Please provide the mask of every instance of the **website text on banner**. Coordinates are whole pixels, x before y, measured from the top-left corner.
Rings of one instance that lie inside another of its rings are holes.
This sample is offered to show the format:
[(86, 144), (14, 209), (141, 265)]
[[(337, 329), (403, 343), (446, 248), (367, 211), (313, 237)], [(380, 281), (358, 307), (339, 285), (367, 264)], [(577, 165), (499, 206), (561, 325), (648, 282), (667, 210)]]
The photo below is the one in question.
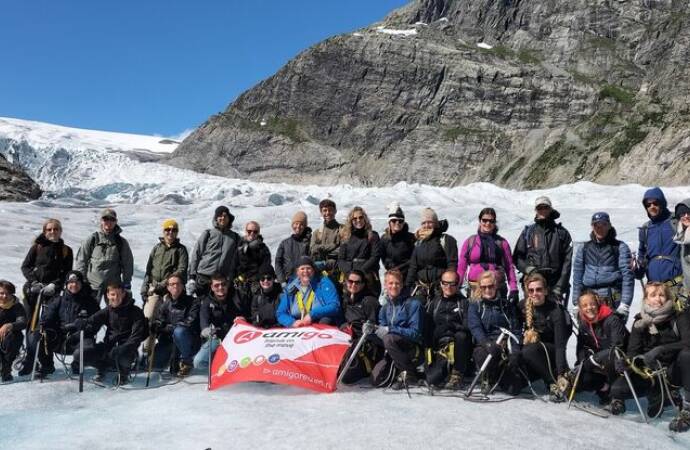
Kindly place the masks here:
[(242, 319), (237, 320), (218, 348), (213, 358), (210, 389), (215, 389), (223, 385), (249, 381), (265, 381), (280, 384), (287, 384), (322, 392), (333, 392), (336, 387), (337, 372), (343, 358), (350, 346), (351, 335), (334, 327), (323, 325), (315, 325), (297, 328), (278, 328), (264, 329), (256, 328)]

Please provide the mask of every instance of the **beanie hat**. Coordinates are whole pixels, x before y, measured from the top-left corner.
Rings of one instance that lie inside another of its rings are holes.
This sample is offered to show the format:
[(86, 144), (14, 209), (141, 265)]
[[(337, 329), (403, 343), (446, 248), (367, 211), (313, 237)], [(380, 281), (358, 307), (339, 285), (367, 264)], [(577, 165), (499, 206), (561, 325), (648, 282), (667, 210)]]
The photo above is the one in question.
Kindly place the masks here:
[(389, 205), (388, 210), (389, 214), (388, 215), (389, 219), (392, 218), (396, 218), (404, 220), (405, 218), (404, 214), (398, 202), (394, 202)]
[(680, 203), (676, 205), (675, 210), (675, 215), (677, 219), (679, 219), (685, 214), (690, 214), (690, 207), (685, 203)]
[(313, 261), (310, 257), (305, 255), (298, 258), (296, 266), (296, 268), (299, 268), (300, 266), (309, 265), (313, 267), (314, 267), (314, 265)]
[(83, 275), (80, 271), (74, 270), (68, 272), (65, 279), (66, 283), (70, 282), (71, 281), (77, 281), (81, 284), (83, 285), (84, 283), (84, 279)]
[(535, 201), (535, 208), (536, 208), (542, 205), (545, 205), (552, 208), (552, 204), (550, 198), (546, 196), (539, 196)]
[(274, 268), (269, 264), (270, 265), (265, 265), (261, 267), (258, 273), (260, 279), (264, 277), (270, 277), (271, 279), (275, 279), (276, 275)]
[(164, 230), (170, 228), (179, 229), (178, 224), (174, 219), (167, 219), (162, 222), (162, 229)]
[(437, 223), (438, 223), (438, 217), (435, 211), (431, 208), (424, 208), (421, 213), (421, 223), (425, 222), (430, 221)]
[(293, 215), (291, 223), (302, 222), (306, 227), (308, 222), (306, 213), (302, 211), (298, 211)]

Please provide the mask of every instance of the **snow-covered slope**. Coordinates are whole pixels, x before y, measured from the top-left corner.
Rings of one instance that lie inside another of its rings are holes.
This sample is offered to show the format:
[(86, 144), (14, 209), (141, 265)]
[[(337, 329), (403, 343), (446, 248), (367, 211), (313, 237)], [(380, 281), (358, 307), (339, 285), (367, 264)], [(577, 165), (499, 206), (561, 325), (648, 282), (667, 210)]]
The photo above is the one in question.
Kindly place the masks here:
[[(526, 400), (479, 405), (452, 398), (428, 398), (352, 388), (330, 395), (316, 395), (290, 388), (266, 385), (243, 385), (206, 393), (203, 386), (182, 384), (145, 391), (109, 391), (89, 385), (85, 394), (78, 395), (73, 382), (0, 385), (0, 448), (268, 448), (320, 447), (423, 448), (689, 448), (690, 435), (672, 436), (666, 431), (671, 412), (650, 426), (641, 425), (631, 402), (625, 417), (605, 420), (558, 405)], [(412, 227), (418, 225), (420, 209), (429, 205), (450, 221), (450, 233), (461, 240), (476, 230), (478, 210), (488, 205), (497, 208), (500, 231), (512, 244), (533, 215), (533, 199), (539, 195), (549, 195), (576, 242), (588, 238), (590, 214), (598, 210), (608, 210), (621, 238), (637, 248), (637, 226), (647, 220), (640, 200), (645, 187), (635, 185), (611, 187), (584, 182), (541, 191), (517, 192), (479, 183), (453, 189), (404, 184), (383, 188), (354, 188), (350, 186), (300, 186), (260, 183), (202, 175), (156, 163), (156, 152), (170, 151), (158, 138), (72, 129), (12, 119), (0, 119), (0, 151), (22, 165), (49, 194), (34, 203), (0, 203), (0, 276), (22, 285), (20, 264), (46, 217), (57, 217), (63, 221), (65, 241), (74, 248), (97, 227), (97, 213), (104, 204), (114, 205), (135, 256), (134, 293), (138, 292), (149, 251), (156, 242), (162, 219), (173, 216), (181, 224), (181, 241), (191, 249), (200, 233), (209, 226), (215, 206), (226, 204), (236, 216), (236, 231), (249, 220), (259, 220), (265, 240), (274, 254), (279, 242), (290, 234), (290, 219), (298, 208), (307, 212), (312, 227), (318, 227), (318, 201), (325, 196), (335, 199), (341, 220), (353, 205), (362, 205), (372, 218), (375, 229), (382, 231), (387, 220), (386, 204), (399, 200)], [(664, 189), (671, 205), (690, 195), (688, 187)]]

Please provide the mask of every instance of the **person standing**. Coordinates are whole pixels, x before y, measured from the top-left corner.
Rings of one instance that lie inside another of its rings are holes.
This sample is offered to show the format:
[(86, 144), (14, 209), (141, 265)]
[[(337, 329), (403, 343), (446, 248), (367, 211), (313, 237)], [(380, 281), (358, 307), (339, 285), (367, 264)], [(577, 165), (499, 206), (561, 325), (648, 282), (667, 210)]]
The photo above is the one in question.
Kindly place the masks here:
[(415, 246), (416, 239), (414, 234), (409, 231), (409, 227), (405, 220), (405, 216), (399, 204), (396, 201), (389, 206), (388, 225), (381, 238), (381, 259), (385, 269), (388, 270), (397, 269), (402, 273), (404, 278), (406, 278), (409, 266), (409, 261)]
[(310, 252), (309, 246), (312, 234), (311, 228), (308, 227), (307, 216), (303, 211), (299, 211), (294, 214), (291, 223), (292, 235), (281, 242), (276, 253), (275, 262), (275, 269), (278, 283), (285, 286), (290, 277), (294, 275), (297, 265), (298, 260), (304, 256), (309, 256)]
[(354, 270), (359, 270), (365, 274), (368, 290), (377, 297), (381, 292), (381, 285), (379, 277), (380, 241), (378, 233), (373, 230), (368, 217), (363, 208), (355, 206), (348, 215), (348, 220), (343, 230), (337, 263), (338, 270), (341, 275), (341, 282), (345, 281), (347, 274)]
[(335, 202), (329, 199), (323, 199), (319, 205), (319, 210), (323, 219), (322, 227), (312, 233), (310, 245), (310, 253), (316, 267), (320, 270), (326, 270), (330, 276), (336, 268), (340, 244), (341, 244), (341, 235), (343, 226), (336, 220), (336, 216), (337, 210)]

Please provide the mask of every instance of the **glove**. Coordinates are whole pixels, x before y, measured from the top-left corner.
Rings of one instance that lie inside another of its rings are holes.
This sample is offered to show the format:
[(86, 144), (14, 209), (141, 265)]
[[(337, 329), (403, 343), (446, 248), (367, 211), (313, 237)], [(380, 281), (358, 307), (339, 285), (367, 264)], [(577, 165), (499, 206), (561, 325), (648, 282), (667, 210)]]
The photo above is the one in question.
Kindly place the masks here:
[(626, 361), (622, 358), (617, 358), (614, 362), (615, 371), (618, 373), (622, 373), (626, 371), (628, 367), (628, 365)]
[(368, 335), (375, 331), (375, 326), (372, 322), (368, 321), (367, 321), (362, 324), (362, 334), (364, 335)]
[(657, 369), (657, 361), (659, 357), (663, 351), (663, 347), (657, 347), (647, 352), (643, 355), (643, 359), (645, 364), (648, 368)]
[(30, 291), (31, 293), (35, 295), (37, 295), (42, 292), (43, 287), (44, 286), (40, 283), (36, 281), (35, 281), (31, 284)]
[(56, 285), (53, 283), (51, 283), (43, 287), (41, 291), (42, 295), (48, 296), (49, 297), (54, 295), (56, 290)]
[(205, 339), (209, 339), (211, 336), (211, 327), (205, 327), (201, 332), (201, 337)]
[(554, 296), (560, 300), (562, 299), (562, 291), (560, 287), (556, 286), (551, 291), (553, 295)]
[(630, 306), (626, 304), (622, 303), (620, 303), (620, 304), (617, 309), (616, 308), (615, 314), (619, 316), (623, 319), (624, 323), (628, 321), (627, 320), (629, 315)]
[(381, 339), (383, 339), (389, 332), (389, 327), (385, 326), (380, 326), (376, 328), (375, 334)]
[(508, 296), (508, 298), (509, 302), (513, 305), (518, 305), (519, 301), (519, 296), (518, 291), (511, 291)]
[(189, 279), (186, 285), (186, 290), (188, 295), (194, 295), (196, 292), (197, 287), (196, 282), (194, 279)]

